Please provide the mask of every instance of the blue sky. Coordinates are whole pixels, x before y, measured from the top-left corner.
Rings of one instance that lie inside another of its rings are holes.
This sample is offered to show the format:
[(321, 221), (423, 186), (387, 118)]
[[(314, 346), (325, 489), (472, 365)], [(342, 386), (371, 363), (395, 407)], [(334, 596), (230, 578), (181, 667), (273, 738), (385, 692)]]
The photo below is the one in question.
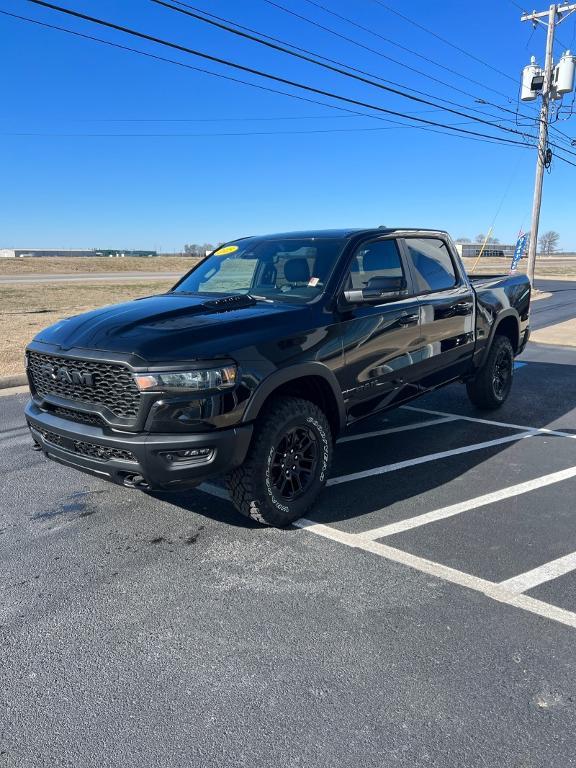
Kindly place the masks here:
[[(529, 228), (535, 159), (533, 150), (479, 142), (399, 126), (239, 84), (0, 16), (2, 118), (0, 126), (0, 247), (103, 247), (181, 249), (185, 242), (214, 242), (244, 235), (304, 228), (377, 225), (438, 227), (471, 239), (495, 222), (494, 233), (502, 241), (514, 240), (520, 227)], [(330, 9), (424, 56), (424, 60), (330, 15), (307, 0), (276, 0), (280, 4), (359, 42), (356, 46), (260, 0), (188, 0), (191, 5), (405, 86), (495, 115), (515, 129), (514, 115), (498, 108), (516, 110), (519, 72), (532, 53), (543, 59), (545, 31), (519, 22), (520, 11), (511, 0), (486, 0), (480, 11), (464, 2), (386, 2), (509, 76), (493, 71), (388, 11), (375, 0), (316, 0)], [(446, 123), (466, 120), (396, 96), (260, 46), (143, 0), (63, 0), (59, 4), (260, 69), (382, 107)], [(272, 83), (55, 13), (22, 0), (0, 0), (0, 9), (46, 21), (248, 81), (346, 108), (346, 104)], [(576, 250), (575, 168), (557, 161), (546, 179), (540, 232), (553, 228), (561, 234), (561, 247)], [(575, 48), (576, 14), (559, 28), (559, 39)], [(570, 136), (576, 135), (576, 118), (555, 125)], [(479, 123), (461, 127), (507, 136)], [(479, 105), (474, 98), (483, 98), (499, 106)]]

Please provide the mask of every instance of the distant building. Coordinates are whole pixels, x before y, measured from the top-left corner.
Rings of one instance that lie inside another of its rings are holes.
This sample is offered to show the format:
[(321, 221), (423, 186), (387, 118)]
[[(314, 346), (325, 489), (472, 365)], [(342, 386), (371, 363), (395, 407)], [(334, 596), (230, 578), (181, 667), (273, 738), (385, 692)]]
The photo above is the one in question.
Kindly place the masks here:
[[(497, 257), (507, 258), (511, 259), (514, 253), (515, 245), (501, 244), (499, 243), (495, 244), (487, 243), (482, 254), (482, 258)], [(456, 243), (456, 247), (459, 253), (462, 258), (478, 258), (482, 249), (482, 243)]]
[(106, 249), (102, 250), (92, 249), (88, 250), (68, 249), (0, 249), (0, 258), (44, 257), (124, 257), (128, 256), (145, 257), (152, 257), (157, 256), (157, 252), (153, 250), (148, 251), (122, 250)]

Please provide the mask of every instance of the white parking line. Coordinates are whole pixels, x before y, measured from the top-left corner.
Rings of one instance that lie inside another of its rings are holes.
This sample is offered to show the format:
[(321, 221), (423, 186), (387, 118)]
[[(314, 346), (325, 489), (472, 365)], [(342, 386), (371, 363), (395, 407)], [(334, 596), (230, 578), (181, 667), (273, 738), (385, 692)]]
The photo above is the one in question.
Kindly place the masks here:
[(456, 414), (412, 406), (399, 406), (404, 410), (408, 410), (421, 413), (425, 413), (437, 416), (455, 416), (459, 419), (466, 421), (519, 430), (533, 430), (545, 434), (576, 439), (576, 434), (566, 432), (542, 427), (543, 428), (531, 427), (504, 422)]
[(407, 460), (332, 478), (328, 480), (327, 485), (332, 486), (373, 476), (387, 473), (453, 456), (490, 448), (495, 446), (536, 436), (539, 434), (537, 430), (530, 430), (528, 431), (476, 444), (466, 445), (458, 448), (426, 455)]
[[(424, 525), (451, 517), (462, 513), (471, 510), (524, 494), (571, 478), (576, 477), (576, 466), (566, 469), (487, 494), (429, 512), (372, 529), (362, 533), (362, 538), (374, 540), (397, 534)], [(386, 507), (375, 511), (375, 514), (386, 512)]]
[(576, 552), (575, 552), (544, 564), (530, 571), (523, 573), (504, 581), (499, 584), (500, 587), (516, 594), (522, 593), (550, 580), (557, 578), (576, 569)]
[(347, 436), (337, 439), (338, 444), (387, 435), (391, 434), (404, 432), (441, 424), (458, 420), (458, 416), (447, 416), (444, 417), (401, 426), (393, 428), (389, 428), (375, 431)]
[(497, 601), (514, 607), (518, 607), (537, 615), (576, 628), (576, 614), (547, 603), (522, 594), (516, 594), (493, 582), (465, 573), (375, 541), (365, 539), (361, 534), (351, 534), (302, 518), (293, 525), (315, 534), (342, 544), (371, 553), (449, 582), (481, 593)]

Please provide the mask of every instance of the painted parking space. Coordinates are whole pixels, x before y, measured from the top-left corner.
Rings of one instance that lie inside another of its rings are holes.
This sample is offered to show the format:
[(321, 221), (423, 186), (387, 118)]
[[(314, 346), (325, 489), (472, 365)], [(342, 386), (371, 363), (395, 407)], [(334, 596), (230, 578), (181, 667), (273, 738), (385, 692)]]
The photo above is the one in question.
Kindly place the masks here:
[[(345, 433), (337, 443), (332, 473), (323, 497), (307, 518), (296, 522), (296, 527), (349, 547), (396, 562), (540, 616), (576, 628), (574, 603), (562, 597), (567, 591), (562, 585), (576, 573), (576, 530), (572, 500), (576, 491), (576, 431), (545, 425), (537, 403), (529, 412), (515, 411), (513, 420), (504, 414), (480, 415), (469, 406), (448, 411), (446, 394), (458, 391), (453, 387), (443, 393), (441, 409), (435, 406), (438, 395), (423, 399), (422, 405), (406, 406), (383, 418), (373, 418)], [(224, 501), (227, 496), (225, 489), (207, 483), (202, 489)], [(530, 387), (530, 364), (522, 364), (520, 372)], [(560, 585), (560, 595), (556, 599), (553, 584)], [(554, 379), (553, 365), (548, 377)]]
[(573, 570), (563, 575), (555, 577), (527, 590), (526, 594), (539, 600), (551, 603), (571, 612), (576, 612), (576, 570)]
[[(576, 488), (576, 466), (567, 472), (554, 473), (554, 484), (524, 493), (519, 490), (508, 498), (470, 509), (464, 505), (450, 517), (434, 522), (421, 521), (418, 527), (377, 539), (395, 547), (495, 582), (501, 582), (576, 551), (576, 529), (572, 501)], [(533, 496), (531, 503), (538, 503), (539, 515), (527, 515), (529, 494)], [(529, 583), (523, 591), (531, 588)]]
[(554, 443), (554, 451), (543, 451), (541, 439), (519, 441), (436, 460), (419, 468), (410, 466), (392, 473), (366, 478), (360, 487), (356, 484), (345, 484), (327, 488), (313, 511), (314, 519), (350, 533), (358, 533), (384, 525), (393, 524), (426, 512), (450, 507), (484, 494), (497, 493), (505, 488), (522, 484), (561, 470), (569, 469), (575, 465), (575, 447), (568, 440)]

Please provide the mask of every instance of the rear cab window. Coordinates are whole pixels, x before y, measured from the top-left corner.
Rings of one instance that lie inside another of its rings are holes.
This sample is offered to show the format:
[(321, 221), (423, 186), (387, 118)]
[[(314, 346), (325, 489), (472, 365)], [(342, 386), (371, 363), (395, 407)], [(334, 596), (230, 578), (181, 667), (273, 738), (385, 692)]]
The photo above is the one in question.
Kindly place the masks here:
[(404, 241), (408, 257), (412, 265), (417, 293), (423, 293), (446, 290), (457, 286), (458, 278), (455, 266), (447, 244), (439, 238), (429, 238), (405, 238)]

